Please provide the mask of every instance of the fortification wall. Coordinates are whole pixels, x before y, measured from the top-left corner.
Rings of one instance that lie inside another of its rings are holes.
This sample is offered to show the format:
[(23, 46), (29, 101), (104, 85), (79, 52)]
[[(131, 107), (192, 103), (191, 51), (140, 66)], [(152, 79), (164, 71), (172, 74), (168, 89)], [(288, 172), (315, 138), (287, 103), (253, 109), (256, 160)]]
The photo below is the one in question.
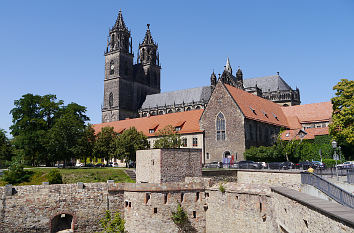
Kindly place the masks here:
[(289, 188), (297, 190), (300, 190), (301, 180), (301, 174), (298, 172), (288, 172), (282, 171), (276, 172), (278, 171), (256, 170), (250, 171), (238, 170), (237, 175), (237, 182), (239, 183), (252, 184), (258, 184), (272, 186), (280, 186)]
[[(126, 222), (126, 230), (131, 233), (138, 232), (179, 232), (178, 227), (172, 222), (172, 212), (176, 210), (179, 202), (187, 213), (189, 221), (186, 225), (187, 232), (279, 232), (283, 231), (294, 232), (353, 232), (354, 220), (344, 220), (340, 217), (330, 216), (317, 208), (303, 203), (271, 190), (270, 185), (258, 184), (234, 183), (223, 183), (226, 192), (221, 191), (219, 184), (210, 187), (211, 178), (189, 177), (186, 183), (136, 184), (115, 184), (97, 183), (85, 184), (84, 188), (78, 184), (25, 186), (14, 187), (15, 192), (7, 193), (5, 187), (0, 187), (0, 232), (50, 232), (53, 217), (66, 214), (74, 217), (73, 229), (77, 232), (96, 232), (100, 230), (98, 222), (104, 215), (105, 210), (121, 211)], [(294, 190), (286, 189), (294, 195), (305, 195)], [(286, 176), (278, 178), (278, 182), (286, 182)], [(253, 173), (261, 183), (260, 173)], [(289, 182), (293, 179), (292, 187), (297, 179), (292, 177)], [(269, 178), (269, 174), (265, 175), (265, 179)], [(353, 213), (353, 209), (348, 212)], [(351, 215), (347, 213), (343, 216)]]
[(99, 227), (97, 223), (98, 219), (102, 218), (106, 209), (119, 210), (123, 210), (123, 192), (118, 191), (113, 194), (109, 194), (108, 189), (108, 184), (102, 183), (90, 183), (84, 185), (84, 189), (78, 184), (47, 185), (13, 186), (13, 195), (6, 195), (4, 186), (0, 188), (0, 232), (51, 232), (51, 220), (58, 215), (65, 214), (73, 216), (73, 227), (78, 232), (91, 232), (98, 231)]
[(211, 233), (217, 233), (222, 232), (226, 233), (241, 232), (275, 232), (276, 227), (274, 223), (273, 210), (270, 196), (261, 188), (253, 187), (243, 188), (229, 188), (224, 183), (226, 190), (223, 194), (219, 189), (211, 189), (206, 191), (208, 197), (206, 201), (208, 206), (206, 213), (206, 232)]

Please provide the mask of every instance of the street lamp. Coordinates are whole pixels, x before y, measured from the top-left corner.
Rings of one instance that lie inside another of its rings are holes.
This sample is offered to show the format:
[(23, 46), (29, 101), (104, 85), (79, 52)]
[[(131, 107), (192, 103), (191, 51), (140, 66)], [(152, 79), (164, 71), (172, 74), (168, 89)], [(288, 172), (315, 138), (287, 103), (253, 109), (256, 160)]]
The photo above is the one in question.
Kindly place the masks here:
[(332, 147), (334, 150), (333, 159), (335, 160), (336, 164), (336, 170), (337, 182), (339, 179), (338, 172), (337, 163), (338, 157), (336, 153), (337, 143), (334, 139), (332, 142)]

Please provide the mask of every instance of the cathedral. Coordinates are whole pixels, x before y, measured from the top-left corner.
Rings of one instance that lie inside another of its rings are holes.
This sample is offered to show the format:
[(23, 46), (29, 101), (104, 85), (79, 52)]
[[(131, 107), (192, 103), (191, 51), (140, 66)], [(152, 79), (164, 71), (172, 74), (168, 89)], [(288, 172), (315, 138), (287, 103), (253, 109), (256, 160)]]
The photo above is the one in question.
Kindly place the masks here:
[(109, 31), (105, 56), (104, 99), (102, 109), (102, 122), (112, 122), (132, 118), (144, 117), (158, 115), (201, 109), (205, 109), (212, 94), (216, 86), (219, 81), (227, 85), (238, 88), (253, 94), (262, 98), (270, 100), (282, 106), (292, 106), (300, 104), (300, 93), (298, 87), (294, 90), (282, 79), (278, 72), (276, 75), (256, 78), (244, 79), (242, 70), (239, 67), (234, 75), (229, 59), (228, 58), (223, 71), (219, 77), (213, 72), (210, 77), (210, 85), (201, 87), (187, 89), (161, 93), (160, 84), (160, 72), (161, 68), (159, 60), (158, 44), (154, 42), (150, 30), (150, 26), (148, 23), (146, 33), (143, 41), (139, 45), (136, 63), (134, 63), (134, 56), (132, 50), (132, 40), (131, 33), (125, 24), (121, 11), (119, 11), (117, 19), (114, 25)]

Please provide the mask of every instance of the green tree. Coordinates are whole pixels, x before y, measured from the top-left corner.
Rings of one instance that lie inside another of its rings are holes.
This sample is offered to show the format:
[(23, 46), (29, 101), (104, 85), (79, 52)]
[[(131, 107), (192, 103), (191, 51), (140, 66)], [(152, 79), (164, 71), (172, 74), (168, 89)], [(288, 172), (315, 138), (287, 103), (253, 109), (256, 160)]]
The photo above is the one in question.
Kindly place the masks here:
[(352, 80), (342, 79), (332, 89), (336, 91), (335, 95), (337, 95), (331, 99), (332, 101), (333, 107), (332, 122), (329, 126), (330, 131), (330, 135), (342, 146), (344, 152), (348, 158), (354, 154), (354, 95), (354, 81)]
[(74, 152), (78, 157), (79, 158), (83, 160), (86, 166), (87, 157), (88, 158), (92, 158), (93, 156), (93, 152), (95, 144), (96, 138), (95, 132), (91, 124), (87, 124), (89, 125), (86, 125), (83, 131), (82, 137), (78, 139), (78, 141), (76, 145), (73, 149)]
[(182, 207), (181, 204), (178, 203), (177, 207), (177, 211), (176, 212), (172, 212), (172, 217), (171, 217), (173, 222), (181, 229), (183, 229), (187, 223), (188, 221), (188, 216), (187, 214)]
[(79, 158), (81, 154), (77, 149), (80, 139), (83, 137), (85, 129), (85, 121), (90, 119), (85, 115), (86, 107), (79, 105), (75, 103), (72, 103), (60, 109), (54, 123), (53, 127), (49, 131), (49, 150), (51, 154), (54, 161), (63, 161), (65, 162), (74, 159)]
[(115, 140), (117, 136), (117, 133), (115, 132), (113, 127), (103, 127), (99, 133), (97, 135), (93, 150), (93, 155), (97, 158), (104, 158), (108, 162), (111, 158), (115, 156), (116, 150)]
[(13, 149), (10, 140), (7, 138), (6, 133), (4, 130), (0, 129), (0, 168), (4, 166), (6, 161), (10, 161), (12, 156), (13, 156)]
[(118, 155), (118, 158), (123, 159), (127, 162), (131, 160), (132, 161), (136, 161), (136, 151), (139, 150), (147, 149), (148, 147), (148, 143), (147, 138), (142, 132), (138, 132), (135, 127), (131, 127), (130, 129), (126, 130), (120, 135), (116, 138), (115, 142), (116, 148), (116, 155)]
[(158, 138), (154, 143), (154, 148), (180, 148), (182, 142), (181, 141), (180, 135), (176, 132), (174, 127), (171, 125), (169, 125), (160, 130), (155, 134)]
[(121, 216), (119, 211), (117, 211), (114, 215), (113, 220), (111, 214), (111, 213), (108, 209), (105, 213), (105, 217), (100, 220), (101, 227), (105, 230), (102, 231), (102, 233), (124, 233), (125, 231), (125, 221)]

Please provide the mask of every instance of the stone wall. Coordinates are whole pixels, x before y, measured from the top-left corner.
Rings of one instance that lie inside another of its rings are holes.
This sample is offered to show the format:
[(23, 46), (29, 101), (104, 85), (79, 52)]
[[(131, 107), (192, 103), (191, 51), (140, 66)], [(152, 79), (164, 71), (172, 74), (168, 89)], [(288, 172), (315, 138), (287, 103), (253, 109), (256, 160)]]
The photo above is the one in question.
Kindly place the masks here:
[[(223, 84), (218, 83), (208, 103), (208, 104), (201, 117), (200, 123), (200, 127), (205, 133), (205, 152), (206, 156), (205, 163), (210, 163), (216, 161), (222, 161), (224, 154), (228, 152), (232, 155), (236, 156), (237, 161), (244, 160), (243, 154), (245, 150), (244, 116), (235, 102), (228, 92)], [(221, 140), (217, 141), (216, 122), (217, 116), (220, 112), (224, 115), (225, 121), (225, 133), (226, 137), (225, 140)]]
[(83, 188), (76, 184), (50, 185), (14, 186), (12, 191), (13, 195), (6, 195), (4, 186), (0, 188), (0, 194), (1, 198), (0, 207), (0, 232), (50, 232), (51, 224), (51, 220), (58, 215), (65, 214), (73, 216), (74, 223), (73, 226), (76, 232), (91, 232), (98, 231), (99, 227), (97, 223), (99, 219), (103, 217), (106, 209), (119, 210), (123, 210), (123, 192), (116, 192), (112, 196), (108, 191), (108, 185), (103, 183), (92, 183), (85, 184)]
[(164, 183), (166, 184), (138, 184), (138, 186), (143, 185), (145, 190), (137, 189), (132, 185), (128, 185), (131, 187), (126, 187), (124, 199), (125, 203), (124, 214), (126, 222), (126, 230), (131, 233), (135, 232), (142, 233), (157, 233), (162, 232), (166, 233), (173, 232), (179, 232), (179, 228), (174, 223), (171, 218), (172, 216), (172, 212), (176, 211), (179, 202), (186, 212), (189, 220), (185, 227), (188, 231), (186, 232), (205, 232), (206, 221), (204, 208), (205, 202), (205, 198), (204, 187), (199, 185), (189, 185), (185, 184), (181, 185), (177, 183)]
[[(264, 181), (272, 176), (279, 176), (273, 180), (284, 185), (286, 178), (290, 182), (296, 182), (297, 174), (254, 172), (238, 172), (243, 181), (250, 181), (247, 177), (254, 176), (259, 183), (216, 183), (213, 187), (210, 178), (187, 177), (186, 182), (153, 184), (149, 183), (137, 183), (115, 184), (97, 183), (81, 185), (75, 184), (24, 186), (17, 186), (12, 189), (0, 187), (0, 232), (50, 232), (51, 226), (54, 220), (69, 216), (73, 216), (73, 229), (77, 232), (96, 232), (100, 230), (98, 222), (104, 215), (105, 210), (121, 211), (126, 222), (125, 227), (128, 232), (179, 232), (178, 228), (171, 219), (172, 212), (176, 210), (179, 202), (188, 215), (187, 232), (329, 232), (353, 232), (354, 220), (344, 221), (339, 217), (331, 216), (316, 208), (290, 198), (276, 192), (272, 192), (269, 185), (261, 183), (261, 174), (264, 178)], [(220, 184), (224, 187), (225, 192), (221, 191)], [(354, 215), (347, 214), (348, 219)], [(294, 190), (290, 191), (305, 195)], [(350, 208), (349, 213), (354, 213)]]
[(199, 149), (191, 149), (184, 148), (180, 149), (159, 149), (145, 150), (137, 151), (136, 156), (137, 163), (136, 172), (136, 179), (137, 183), (143, 183), (180, 182), (184, 181), (186, 176), (193, 177), (193, 176), (197, 177), (202, 176), (202, 151)]
[(261, 190), (263, 189), (247, 187), (247, 193), (244, 188), (230, 188), (225, 184), (226, 193), (222, 193), (217, 187), (206, 191), (208, 197), (206, 201), (208, 208), (206, 214), (206, 232), (211, 233), (217, 233), (221, 232), (225, 233), (242, 232), (275, 232), (276, 227), (274, 223), (274, 219), (272, 211), (271, 197)]
[[(354, 232), (354, 223), (353, 219), (354, 214), (354, 210), (349, 208), (349, 213), (346, 213), (347, 217), (351, 218), (352, 222), (348, 224), (340, 219), (323, 213), (320, 209), (322, 207), (326, 207), (327, 203), (325, 205), (320, 203), (320, 201), (316, 201), (320, 208), (314, 208), (289, 198), (276, 192), (272, 192), (272, 202), (274, 215), (279, 232), (294, 232), (298, 233), (307, 232), (319, 233), (328, 232)], [(331, 209), (334, 211), (344, 207), (338, 204), (334, 204), (338, 206)]]
[(301, 189), (300, 188), (301, 182), (301, 174), (298, 172), (287, 172), (283, 171), (275, 172), (277, 171), (257, 170), (248, 170), (246, 171), (242, 170), (238, 170), (237, 175), (237, 179), (238, 183), (253, 184), (259, 184), (271, 186), (281, 186), (291, 188), (297, 190)]

